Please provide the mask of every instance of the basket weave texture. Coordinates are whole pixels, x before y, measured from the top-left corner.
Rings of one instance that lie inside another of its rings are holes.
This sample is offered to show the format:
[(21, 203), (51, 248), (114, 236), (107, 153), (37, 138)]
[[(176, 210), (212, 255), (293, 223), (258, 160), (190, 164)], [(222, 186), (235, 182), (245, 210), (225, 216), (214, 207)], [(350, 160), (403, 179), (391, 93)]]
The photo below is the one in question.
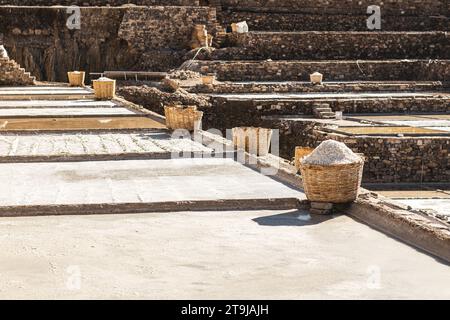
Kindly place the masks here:
[(202, 83), (205, 85), (210, 85), (214, 84), (215, 80), (215, 76), (209, 75), (207, 75), (202, 77)]
[(323, 75), (319, 73), (314, 73), (310, 75), (310, 79), (311, 83), (315, 84), (319, 84), (322, 83), (323, 79)]
[(296, 147), (295, 152), (295, 165), (298, 171), (299, 169), (300, 171), (300, 163), (301, 159), (307, 156), (313, 152), (314, 150), (314, 148), (304, 147)]
[(83, 87), (85, 84), (85, 72), (68, 72), (68, 77), (70, 86), (77, 87)]
[(111, 79), (109, 80), (94, 80), (93, 83), (93, 87), (95, 92), (95, 96), (97, 99), (104, 100), (115, 99), (116, 81)]
[(268, 155), (270, 148), (273, 131), (272, 129), (249, 127), (238, 127), (232, 129), (233, 138), (233, 142), (234, 146), (238, 149), (242, 149), (249, 153), (258, 155), (259, 156), (264, 156)]
[(308, 199), (313, 202), (342, 203), (348, 203), (356, 200), (361, 183), (363, 174), (363, 169), (364, 163), (362, 159), (360, 160), (362, 161), (350, 164), (331, 165), (323, 166), (325, 165), (300, 164), (300, 168), (303, 179), (305, 192)]
[(165, 109), (166, 125), (168, 128), (173, 130), (182, 129), (193, 131), (200, 129), (203, 116), (203, 112), (198, 111), (196, 106), (189, 106), (185, 108), (181, 106), (165, 106), (164, 111)]

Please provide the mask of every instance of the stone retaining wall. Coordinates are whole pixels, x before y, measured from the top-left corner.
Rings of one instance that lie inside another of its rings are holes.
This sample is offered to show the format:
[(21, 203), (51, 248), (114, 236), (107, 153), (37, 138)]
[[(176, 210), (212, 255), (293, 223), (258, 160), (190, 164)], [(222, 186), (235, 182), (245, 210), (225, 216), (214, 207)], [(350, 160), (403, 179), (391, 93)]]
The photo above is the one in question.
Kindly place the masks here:
[(397, 138), (381, 138), (373, 137), (345, 138), (337, 136), (339, 140), (345, 143), (354, 150), (364, 154), (368, 159), (366, 163), (365, 175), (365, 181), (386, 183), (395, 182), (446, 182), (450, 181), (450, 137), (429, 137), (413, 138), (409, 137)]
[(151, 6), (155, 5), (178, 6), (199, 6), (199, 0), (0, 0), (0, 5), (6, 5), (29, 6), (48, 6), (59, 5), (68, 6), (72, 5), (83, 6), (119, 6), (131, 4), (136, 5), (142, 5)]
[(280, 156), (289, 160), (295, 155), (295, 146), (302, 146), (317, 147), (323, 140), (332, 139), (346, 143), (354, 152), (364, 153), (367, 159), (364, 170), (364, 182), (368, 183), (421, 182), (450, 182), (450, 137), (444, 137), (353, 137), (323, 132), (324, 125), (313, 121), (295, 121), (287, 120), (268, 120), (261, 122), (263, 126), (275, 128), (280, 130)]
[(218, 114), (225, 116), (229, 119), (235, 119), (242, 118), (254, 122), (262, 116), (275, 115), (312, 115), (314, 106), (321, 104), (327, 104), (334, 111), (341, 111), (346, 114), (351, 113), (426, 113), (432, 112), (437, 113), (446, 113), (450, 112), (450, 95), (446, 98), (434, 97), (386, 98), (358, 99), (354, 98), (350, 99), (333, 99), (324, 97), (323, 99), (237, 99), (228, 99), (224, 97), (213, 97), (211, 99), (211, 104)]
[[(258, 11), (224, 11), (219, 14), (219, 19), (223, 25), (229, 25), (234, 22), (241, 21), (247, 21), (250, 30), (272, 31), (276, 30), (291, 31), (301, 30), (306, 31), (368, 31), (367, 24), (367, 20), (368, 16), (363, 13), (358, 15), (339, 14), (327, 15), (319, 13), (317, 14), (301, 13), (283, 12), (284, 13), (274, 12), (269, 13)], [(437, 30), (445, 31), (450, 29), (450, 19), (444, 16), (405, 16), (399, 15), (393, 16), (381, 15), (381, 31), (414, 31)]]
[(331, 14), (340, 13), (351, 14), (358, 13), (356, 14), (366, 13), (368, 5), (379, 5), (385, 14), (396, 15), (402, 14), (409, 15), (445, 15), (449, 13), (449, 6), (447, 0), (362, 0), (358, 1), (352, 0), (307, 0), (303, 1), (293, 0), (281, 0), (277, 1), (271, 0), (221, 0), (222, 9), (243, 10), (254, 10), (302, 12), (314, 13)]
[(223, 61), (197, 61), (192, 64), (190, 69), (204, 73), (217, 73), (218, 79), (224, 81), (309, 81), (309, 75), (315, 71), (319, 71), (324, 74), (324, 81), (354, 81), (358, 80), (377, 81), (399, 80), (404, 81), (445, 81), (450, 79), (450, 60), (435, 60), (431, 61), (425, 60), (385, 61), (354, 61), (339, 60), (334, 61)]
[(315, 85), (309, 82), (278, 82), (274, 83), (266, 82), (223, 82), (212, 85), (199, 85), (187, 88), (188, 92), (195, 93), (212, 94), (217, 93), (228, 94), (235, 93), (276, 93), (303, 92), (307, 93), (316, 92), (358, 92), (362, 91), (371, 92), (377, 92), (388, 91), (392, 92), (401, 91), (407, 91), (412, 92), (446, 90), (450, 84), (443, 83), (438, 81), (436, 82), (363, 82), (358, 83), (350, 82), (325, 82), (321, 85)]
[(221, 0), (220, 22), (224, 25), (228, 25), (233, 22), (242, 21), (247, 21), (251, 30), (287, 30), (317, 31), (322, 30), (367, 31), (367, 8), (371, 5), (379, 5), (381, 9), (381, 16), (382, 22), (381, 27), (383, 31), (400, 31), (449, 30), (450, 26), (449, 14), (450, 6), (447, 1), (441, 0), (409, 0), (397, 1), (367, 0), (363, 1), (345, 0), (321, 0), (317, 1), (309, 0), (305, 1), (287, 0), (282, 1), (260, 0)]
[(161, 7), (143, 8), (130, 8), (126, 10), (124, 17), (119, 29), (118, 36), (134, 46), (133, 47), (143, 50), (153, 50), (159, 48), (165, 48), (175, 50), (186, 50), (189, 46), (193, 30), (195, 24), (206, 24), (208, 31), (214, 33), (217, 21), (215, 10), (205, 7), (200, 7), (196, 8), (190, 7)]
[(237, 33), (229, 34), (228, 39), (230, 47), (217, 50), (210, 56), (212, 60), (262, 60), (266, 59), (281, 60), (287, 60), (350, 59), (450, 59), (450, 36), (445, 32), (434, 31), (428, 32), (409, 32), (405, 33), (395, 32), (346, 32), (325, 31), (321, 32), (252, 32), (241, 34)]

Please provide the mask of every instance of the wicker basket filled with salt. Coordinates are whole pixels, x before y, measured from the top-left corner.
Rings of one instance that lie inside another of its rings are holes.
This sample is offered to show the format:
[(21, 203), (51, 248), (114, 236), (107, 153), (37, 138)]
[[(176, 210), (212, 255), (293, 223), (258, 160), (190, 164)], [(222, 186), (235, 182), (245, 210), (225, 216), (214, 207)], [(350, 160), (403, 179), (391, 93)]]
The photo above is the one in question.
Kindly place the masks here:
[(101, 100), (110, 100), (115, 98), (116, 86), (116, 80), (111, 79), (104, 77), (100, 77), (99, 79), (95, 80), (93, 80), (93, 86), (95, 93), (95, 95), (96, 99)]
[(244, 150), (250, 154), (254, 154), (258, 156), (266, 156), (269, 154), (273, 131), (272, 129), (263, 128), (255, 127), (237, 127), (232, 129), (233, 141), (234, 146), (238, 149)]
[(75, 87), (84, 87), (85, 83), (85, 72), (77, 71), (71, 71), (73, 72), (68, 72), (68, 77), (70, 85), (70, 86)]
[(305, 192), (308, 199), (312, 202), (343, 203), (348, 203), (356, 200), (362, 179), (364, 161), (360, 156), (354, 153), (343, 143), (332, 140), (328, 140), (323, 142), (309, 155), (300, 160), (300, 168), (303, 179)]
[(181, 105), (174, 105), (170, 106), (165, 106), (166, 125), (169, 129), (173, 130), (184, 129), (190, 131), (195, 131), (200, 129), (203, 116), (203, 112), (198, 111), (196, 106), (189, 106), (185, 107)]

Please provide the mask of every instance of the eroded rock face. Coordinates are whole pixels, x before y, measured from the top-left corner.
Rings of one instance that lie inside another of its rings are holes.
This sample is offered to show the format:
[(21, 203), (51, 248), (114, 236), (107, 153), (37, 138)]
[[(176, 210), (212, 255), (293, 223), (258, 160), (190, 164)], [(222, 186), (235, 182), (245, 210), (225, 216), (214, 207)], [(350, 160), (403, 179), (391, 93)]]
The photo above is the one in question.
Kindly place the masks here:
[(55, 81), (67, 81), (67, 71), (76, 70), (86, 71), (88, 76), (90, 72), (101, 72), (109, 70), (142, 70), (165, 71), (178, 66), (183, 62), (183, 57), (189, 49), (189, 39), (195, 24), (200, 23), (215, 25), (215, 11), (206, 7), (127, 7), (89, 7), (81, 8), (80, 29), (69, 29), (66, 24), (70, 15), (65, 7), (0, 7), (0, 29), (3, 33), (5, 45), (11, 56), (40, 80)]
[(47, 8), (0, 8), (0, 24), (4, 34), (4, 39), (11, 56), (40, 80), (57, 81), (66, 81), (67, 77), (66, 72), (78, 69), (93, 72), (100, 72), (104, 70), (120, 66), (132, 66), (137, 57), (125, 41), (117, 38), (117, 30), (124, 12), (120, 10), (113, 10), (103, 11), (97, 7), (87, 11), (82, 10), (82, 25), (80, 30), (69, 30), (65, 24), (68, 16), (65, 9)]

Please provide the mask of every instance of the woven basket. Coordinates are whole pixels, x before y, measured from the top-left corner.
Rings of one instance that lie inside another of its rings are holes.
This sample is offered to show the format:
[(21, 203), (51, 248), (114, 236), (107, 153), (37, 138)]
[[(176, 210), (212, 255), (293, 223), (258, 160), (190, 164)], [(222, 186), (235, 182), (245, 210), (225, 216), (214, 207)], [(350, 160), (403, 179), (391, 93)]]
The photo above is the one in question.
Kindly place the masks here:
[(84, 87), (85, 85), (85, 72), (74, 71), (72, 72), (68, 72), (68, 77), (70, 86), (75, 87)]
[(233, 139), (233, 143), (236, 148), (244, 150), (249, 153), (258, 155), (259, 156), (265, 156), (269, 153), (271, 141), (273, 133), (272, 129), (249, 127), (238, 127), (232, 129)]
[(193, 131), (200, 129), (203, 116), (203, 112), (197, 111), (197, 106), (189, 106), (185, 108), (181, 106), (165, 106), (164, 111), (165, 109), (166, 125), (168, 128), (173, 130), (182, 129)]
[(205, 75), (207, 76), (202, 76), (202, 83), (205, 85), (213, 85), (215, 81), (216, 78), (215, 75)]
[(316, 84), (321, 84), (323, 80), (323, 75), (317, 72), (314, 73), (310, 75), (310, 79), (311, 83)]
[(313, 152), (314, 150), (314, 148), (304, 147), (296, 147), (295, 152), (295, 165), (298, 171), (299, 169), (300, 171), (300, 163), (301, 159), (307, 156)]
[(102, 80), (94, 80), (93, 82), (93, 86), (95, 93), (95, 95), (96, 99), (103, 100), (108, 100), (113, 99), (115, 98), (116, 80), (108, 79), (104, 79)]
[(300, 168), (303, 179), (305, 193), (308, 199), (313, 202), (342, 203), (346, 203), (353, 202), (357, 198), (362, 179), (364, 162), (361, 158), (361, 161), (356, 163), (348, 164), (324, 166), (322, 165), (300, 164)]

